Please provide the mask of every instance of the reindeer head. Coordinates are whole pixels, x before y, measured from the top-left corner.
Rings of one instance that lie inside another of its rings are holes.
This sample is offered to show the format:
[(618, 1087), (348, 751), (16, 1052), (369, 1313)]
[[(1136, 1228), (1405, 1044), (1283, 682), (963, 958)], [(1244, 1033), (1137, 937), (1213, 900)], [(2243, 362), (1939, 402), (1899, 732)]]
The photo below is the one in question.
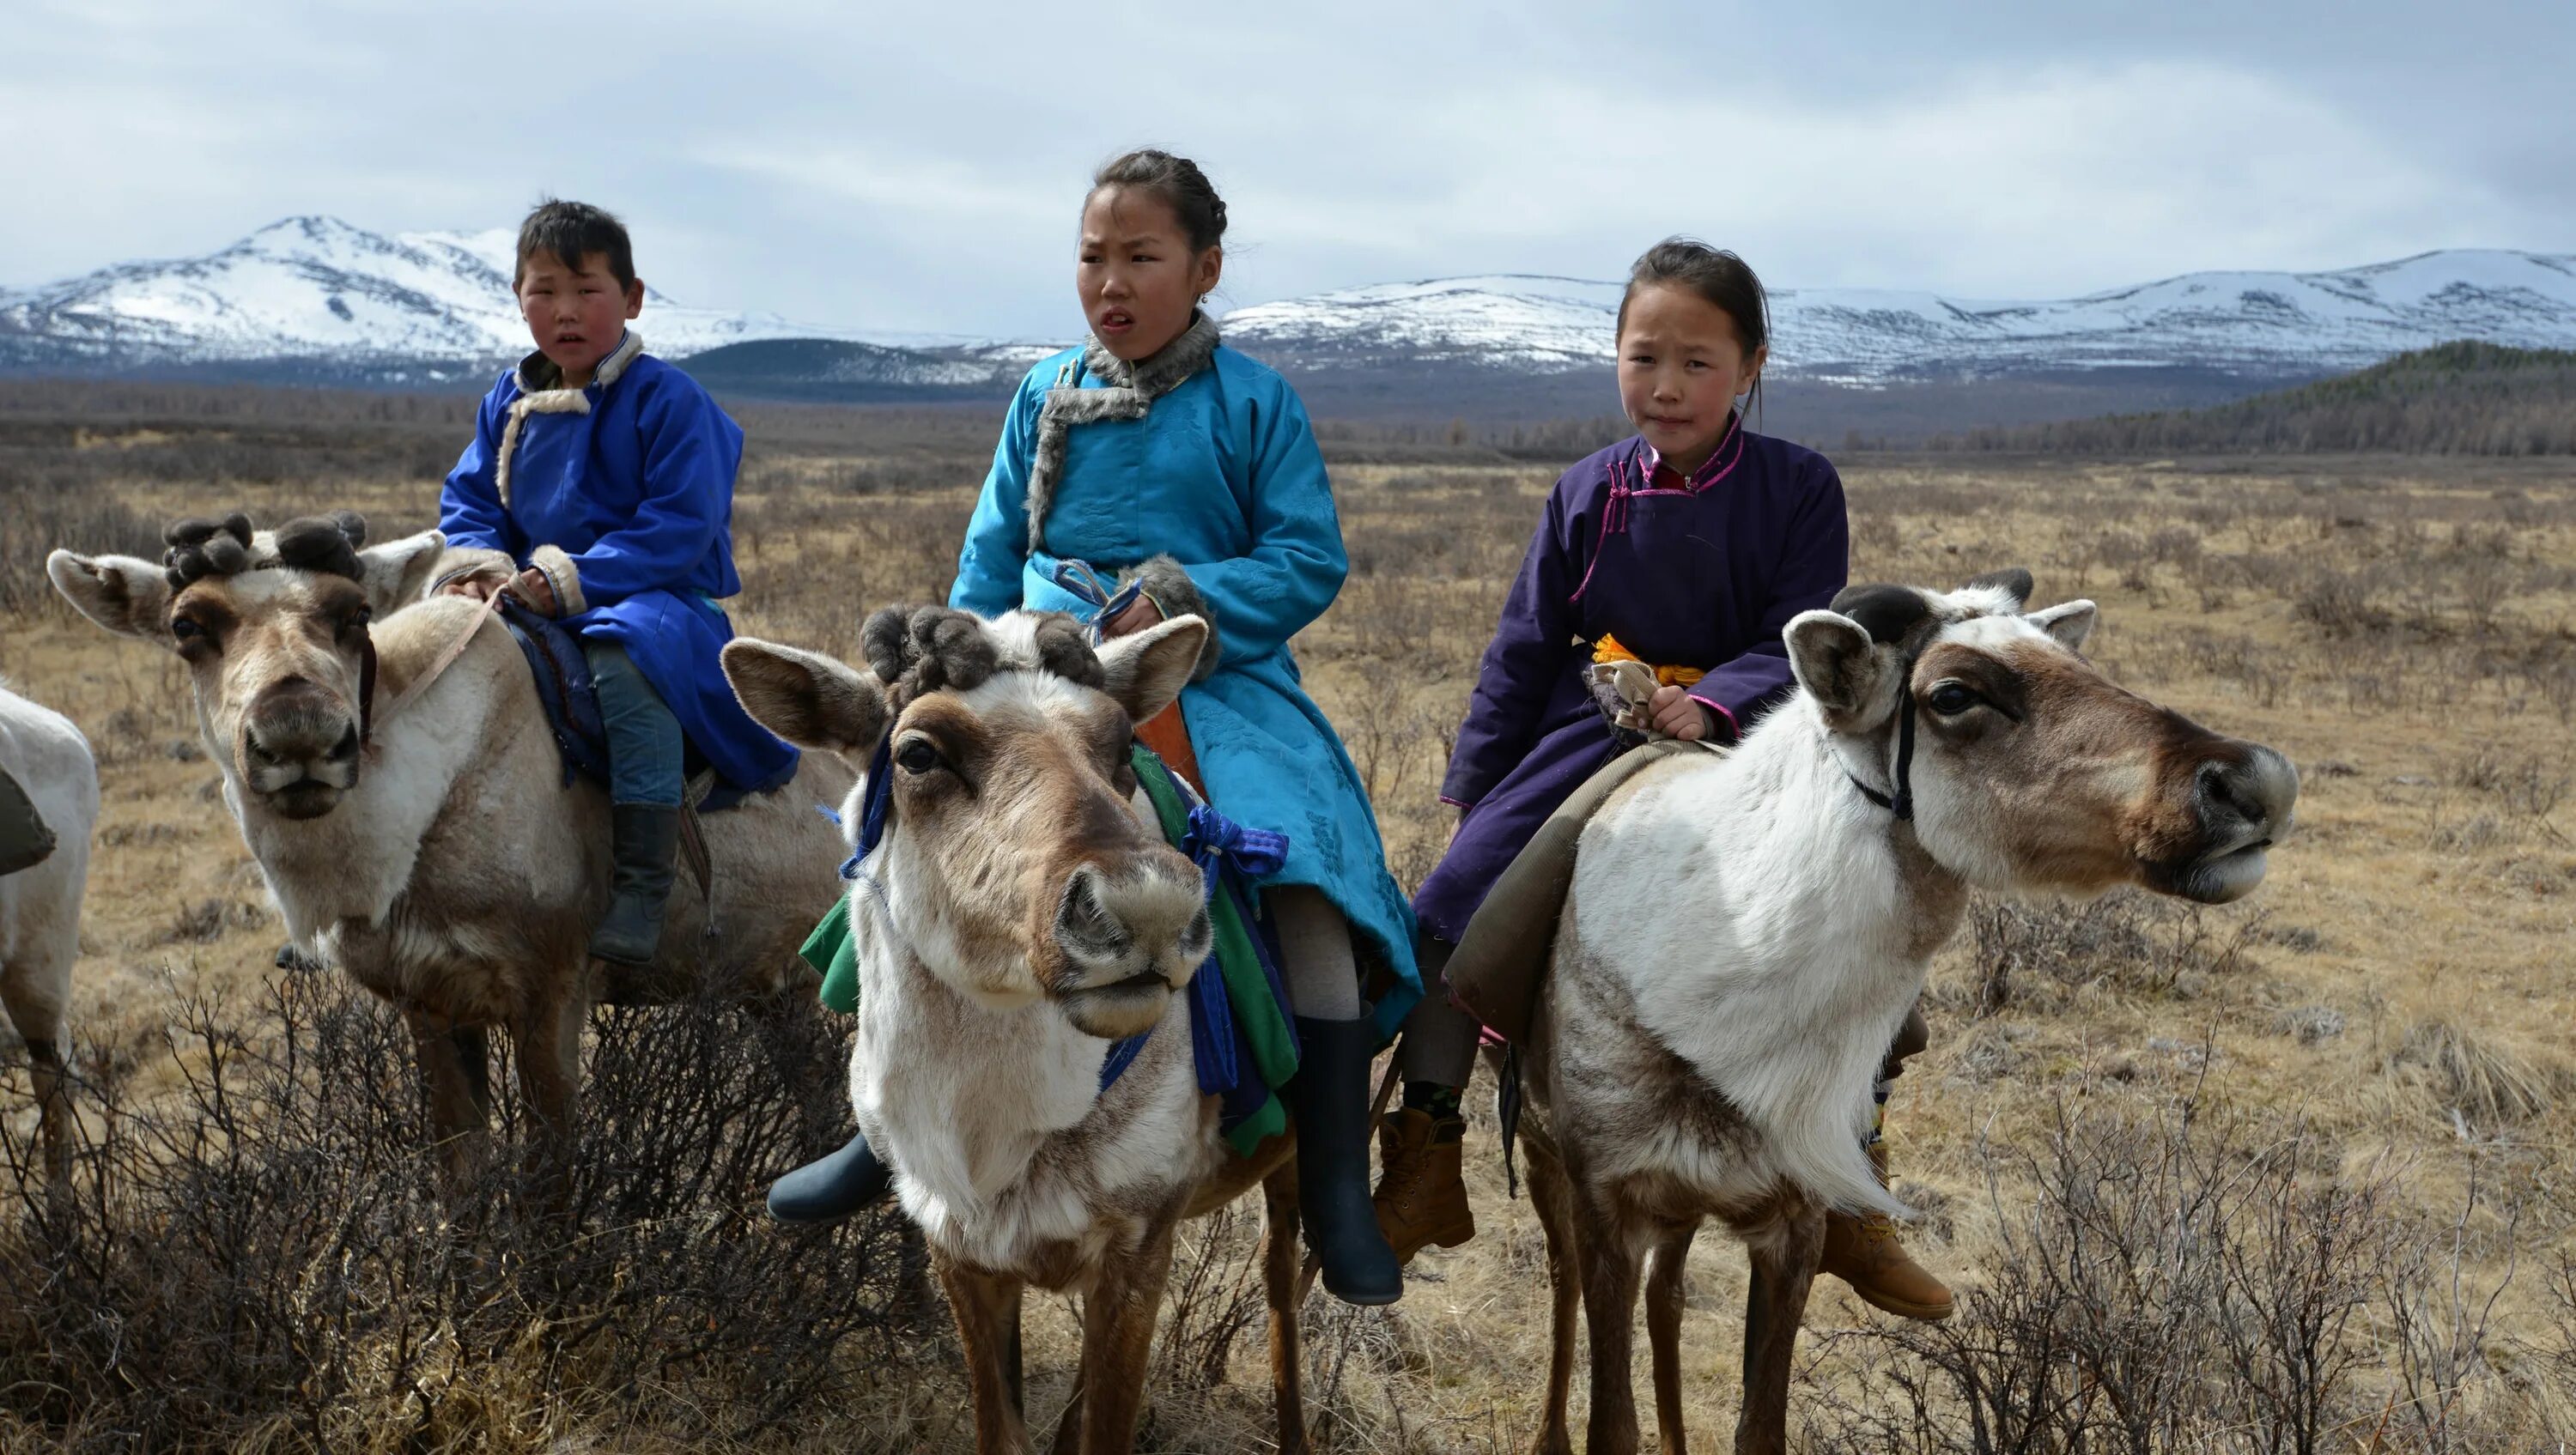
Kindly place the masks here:
[(365, 522), (351, 512), (294, 521), (274, 531), (254, 531), (247, 517), (179, 522), (164, 534), (171, 548), (162, 565), (124, 556), (89, 557), (58, 549), (46, 561), (52, 583), (81, 613), (109, 631), (169, 648), (188, 664), (205, 742), (245, 798), (289, 819), (314, 819), (330, 812), (361, 775), (362, 680), (370, 620), (418, 597), (445, 543), (436, 530), (364, 550)]
[(890, 825), (871, 870), (895, 927), (930, 971), (983, 1004), (1004, 1007), (1049, 1001), (1080, 1031), (1115, 1040), (1151, 1027), (1211, 949), (1200, 873), (1137, 814), (1130, 751), (1134, 726), (1162, 711), (1190, 678), (1208, 627), (1187, 615), (1093, 650), (1071, 617), (1017, 611), (989, 623), (962, 612), (927, 608), (879, 611), (863, 633), (872, 672), (863, 674), (829, 658), (748, 638), (727, 645), (722, 665), (748, 713), (786, 741), (861, 761), (889, 739)]
[(2265, 874), (2267, 848), (2291, 830), (2298, 777), (2286, 758), (2267, 746), (2223, 737), (2114, 684), (2078, 654), (2097, 614), (2090, 600), (2025, 613), (2033, 582), (2026, 571), (1995, 572), (1947, 595), (1900, 586), (1855, 586), (1838, 595), (1831, 610), (1803, 612), (1784, 631), (1793, 670), (1820, 710), (1834, 749), (1857, 784), (1893, 796), (1906, 717), (1915, 724), (1909, 775), (1915, 833), (1932, 858), (1970, 882), (1997, 889), (2089, 894), (2123, 882), (2210, 904), (2251, 893)]

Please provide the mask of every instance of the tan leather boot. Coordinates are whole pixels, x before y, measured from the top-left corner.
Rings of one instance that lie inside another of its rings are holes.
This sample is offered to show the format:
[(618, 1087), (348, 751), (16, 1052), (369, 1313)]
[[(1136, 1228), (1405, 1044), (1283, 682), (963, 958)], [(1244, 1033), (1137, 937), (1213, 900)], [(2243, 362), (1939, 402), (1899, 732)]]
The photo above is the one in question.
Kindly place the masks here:
[(1379, 1224), (1400, 1262), (1407, 1262), (1424, 1246), (1456, 1247), (1476, 1234), (1473, 1216), (1462, 1181), (1462, 1120), (1436, 1121), (1430, 1113), (1416, 1108), (1400, 1108), (1380, 1123), (1381, 1177), (1373, 1198)]
[[(1828, 1212), (1820, 1271), (1844, 1280), (1862, 1300), (1886, 1312), (1912, 1319), (1935, 1322), (1949, 1317), (1955, 1306), (1953, 1294), (1942, 1282), (1914, 1261), (1899, 1239), (1899, 1225), (1884, 1215), (1858, 1217), (1838, 1212)], [(1870, 1154), (1883, 1186), (1888, 1175), (1884, 1142), (1871, 1144)]]

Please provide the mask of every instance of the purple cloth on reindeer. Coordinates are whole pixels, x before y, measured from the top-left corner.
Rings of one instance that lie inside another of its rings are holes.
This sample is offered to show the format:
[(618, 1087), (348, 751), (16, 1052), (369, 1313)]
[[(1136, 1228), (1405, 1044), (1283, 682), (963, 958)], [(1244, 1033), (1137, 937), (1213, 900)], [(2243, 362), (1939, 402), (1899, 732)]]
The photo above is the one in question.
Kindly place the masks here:
[(1848, 539), (1843, 490), (1833, 466), (1813, 450), (1738, 428), (1689, 481), (1675, 475), (1640, 437), (1611, 446), (1569, 468), (1552, 492), (1486, 652), (1443, 786), (1442, 799), (1467, 810), (1461, 829), (1412, 902), (1424, 930), (1454, 944), (1496, 881), (1551, 813), (1615, 755), (1612, 733), (1584, 678), (1595, 641), (1610, 634), (1644, 662), (1705, 669), (1691, 695), (1719, 710), (1721, 737), (1785, 696), (1793, 683), (1780, 633), (1796, 613), (1825, 606), (1846, 583)]

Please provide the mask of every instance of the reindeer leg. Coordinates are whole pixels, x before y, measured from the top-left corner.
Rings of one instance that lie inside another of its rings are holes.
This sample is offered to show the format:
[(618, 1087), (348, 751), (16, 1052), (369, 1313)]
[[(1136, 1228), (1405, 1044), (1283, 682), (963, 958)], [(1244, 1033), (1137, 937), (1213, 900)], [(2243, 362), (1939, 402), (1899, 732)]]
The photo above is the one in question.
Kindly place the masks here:
[(29, 1055), (32, 1088), (39, 1108), (39, 1137), (45, 1170), (47, 1209), (59, 1222), (71, 1212), (71, 1147), (70, 1104), (62, 1060), (54, 1039), (47, 1037), (26, 1037), (25, 1042)]
[(537, 1181), (539, 1204), (552, 1217), (570, 1213), (572, 1159), (580, 1075), (580, 1038), (586, 1017), (587, 997), (568, 987), (566, 991), (532, 1007), (514, 1031), (520, 1084), (533, 1121), (529, 1166)]
[(1269, 1312), (1269, 1351), (1280, 1455), (1304, 1455), (1309, 1448), (1303, 1410), (1302, 1363), (1298, 1317), (1299, 1239), (1299, 1207), (1294, 1158), (1285, 1161), (1263, 1181), (1266, 1223), (1262, 1265)]
[(1567, 1169), (1577, 1186), (1572, 1200), (1583, 1230), (1575, 1243), (1591, 1351), (1591, 1399), (1586, 1446), (1588, 1455), (1635, 1455), (1641, 1443), (1632, 1379), (1632, 1326), (1639, 1287), (1639, 1232), (1614, 1197), (1582, 1188), (1580, 1168)]
[(1742, 1403), (1735, 1445), (1738, 1455), (1781, 1455), (1786, 1449), (1786, 1408), (1795, 1344), (1823, 1243), (1823, 1210), (1792, 1198), (1779, 1220), (1748, 1243), (1751, 1277), (1747, 1301)]
[(1685, 1261), (1697, 1230), (1696, 1223), (1675, 1223), (1662, 1228), (1650, 1251), (1645, 1289), (1646, 1317), (1652, 1361), (1657, 1415), (1662, 1455), (1685, 1455), (1686, 1443), (1679, 1344), (1683, 1307)]
[(464, 1052), (469, 1043), (479, 1048), (484, 1042), (481, 1028), (459, 1027), (426, 1012), (407, 1009), (404, 1019), (415, 1040), (416, 1061), (423, 1075), (429, 1121), (448, 1195), (461, 1196), (471, 1185), (481, 1158), (487, 1123), (484, 1092), (488, 1076), (480, 1063), (469, 1064)]
[(1576, 1246), (1582, 1234), (1573, 1211), (1567, 1175), (1552, 1149), (1541, 1137), (1525, 1134), (1521, 1144), (1525, 1155), (1531, 1202), (1544, 1231), (1551, 1300), (1551, 1335), (1544, 1423), (1532, 1447), (1533, 1455), (1574, 1455), (1569, 1426), (1570, 1389), (1575, 1360), (1582, 1290)]
[(1050, 1455), (1079, 1455), (1083, 1413), (1088, 1370), (1086, 1357), (1079, 1357), (1066, 1404), (1060, 1413), (1050, 1445)]
[(1026, 1455), (1030, 1448), (1011, 1367), (1018, 1336), (1020, 1281), (960, 1265), (935, 1256), (933, 1265), (953, 1311), (971, 1386), (978, 1455)]
[(1131, 1449), (1142, 1402), (1148, 1355), (1170, 1265), (1178, 1207), (1156, 1213), (1132, 1251), (1113, 1248), (1103, 1258), (1083, 1303), (1082, 1424), (1080, 1455), (1123, 1455)]

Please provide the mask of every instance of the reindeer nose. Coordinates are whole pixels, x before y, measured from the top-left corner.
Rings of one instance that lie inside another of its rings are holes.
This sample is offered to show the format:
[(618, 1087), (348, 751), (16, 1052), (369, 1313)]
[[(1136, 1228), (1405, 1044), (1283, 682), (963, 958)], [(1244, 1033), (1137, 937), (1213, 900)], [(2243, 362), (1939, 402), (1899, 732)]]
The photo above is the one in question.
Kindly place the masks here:
[(2277, 840), (2289, 832), (2299, 785), (2296, 770), (2285, 756), (2268, 746), (2248, 744), (2242, 758), (2234, 762), (2212, 761), (2200, 766), (2196, 784), (2204, 814), (2216, 817), (2233, 817), (2264, 838)]
[(1094, 865), (1084, 864), (1072, 872), (1053, 921), (1057, 940), (1074, 964), (1090, 975), (1128, 975), (1144, 971), (1168, 956), (1177, 956), (1185, 965), (1195, 965), (1213, 938), (1200, 888), (1150, 867), (1114, 879)]

